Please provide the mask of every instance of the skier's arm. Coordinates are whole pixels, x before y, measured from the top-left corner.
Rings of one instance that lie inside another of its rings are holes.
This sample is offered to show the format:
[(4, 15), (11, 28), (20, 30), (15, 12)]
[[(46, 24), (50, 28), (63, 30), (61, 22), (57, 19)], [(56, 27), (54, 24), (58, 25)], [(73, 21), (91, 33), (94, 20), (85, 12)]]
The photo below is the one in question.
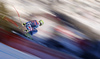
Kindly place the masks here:
[(33, 28), (35, 29), (39, 27), (39, 25), (37, 25)]

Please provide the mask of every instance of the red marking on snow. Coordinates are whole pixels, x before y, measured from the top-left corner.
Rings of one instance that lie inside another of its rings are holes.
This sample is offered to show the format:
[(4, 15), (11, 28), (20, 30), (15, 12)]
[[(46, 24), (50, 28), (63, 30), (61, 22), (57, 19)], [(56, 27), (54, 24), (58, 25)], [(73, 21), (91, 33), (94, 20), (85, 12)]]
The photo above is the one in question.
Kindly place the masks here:
[(18, 26), (15, 21), (14, 21), (7, 17), (2, 18), (7, 21), (12, 23), (13, 24), (18, 27)]
[(66, 35), (67, 36), (72, 37), (74, 36), (70, 34), (71, 32), (64, 29), (59, 28), (55, 28), (55, 30), (62, 33)]
[(59, 17), (48, 14), (43, 14), (46, 15), (55, 19), (56, 20), (60, 21), (61, 19)]
[(79, 38), (74, 35), (77, 35), (72, 32), (68, 30), (63, 28), (64, 27), (59, 26), (54, 29), (59, 32), (64, 34), (72, 39), (77, 42), (81, 41), (79, 40), (81, 39), (83, 38)]
[(16, 8), (13, 6), (17, 13), (20, 20), (20, 16)]

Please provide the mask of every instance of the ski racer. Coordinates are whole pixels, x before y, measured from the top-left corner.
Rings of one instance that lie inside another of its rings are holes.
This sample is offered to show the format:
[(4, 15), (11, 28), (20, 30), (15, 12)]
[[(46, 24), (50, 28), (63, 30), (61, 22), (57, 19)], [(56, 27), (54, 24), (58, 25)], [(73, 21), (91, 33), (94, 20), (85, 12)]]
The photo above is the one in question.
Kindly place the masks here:
[(28, 33), (31, 35), (32, 35), (38, 32), (39, 31), (35, 28), (39, 28), (38, 27), (43, 25), (44, 24), (43, 20), (38, 20), (40, 21), (35, 20), (29, 21), (28, 22), (21, 24), (25, 26), (27, 30), (24, 31)]

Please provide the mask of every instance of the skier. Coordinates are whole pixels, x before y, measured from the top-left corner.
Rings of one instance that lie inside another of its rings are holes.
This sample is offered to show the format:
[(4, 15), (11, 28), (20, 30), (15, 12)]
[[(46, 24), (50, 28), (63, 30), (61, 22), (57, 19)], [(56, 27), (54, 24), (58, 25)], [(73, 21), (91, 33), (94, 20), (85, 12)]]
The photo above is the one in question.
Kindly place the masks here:
[(38, 32), (39, 31), (35, 28), (39, 28), (38, 27), (43, 25), (44, 24), (43, 20), (38, 20), (40, 21), (35, 20), (29, 21), (28, 22), (21, 24), (25, 26), (27, 30), (24, 31), (28, 33), (31, 35), (32, 35)]

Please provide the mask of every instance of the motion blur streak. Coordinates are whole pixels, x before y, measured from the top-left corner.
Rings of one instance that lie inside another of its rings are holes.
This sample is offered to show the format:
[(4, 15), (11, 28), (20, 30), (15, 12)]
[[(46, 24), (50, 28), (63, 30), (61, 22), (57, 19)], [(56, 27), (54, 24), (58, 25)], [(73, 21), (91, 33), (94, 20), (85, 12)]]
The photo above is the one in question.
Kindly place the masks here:
[[(22, 51), (25, 52), (32, 54), (44, 59), (56, 59), (60, 58), (63, 59), (67, 58), (76, 59), (73, 57), (71, 57), (63, 53), (52, 50), (48, 48), (46, 48), (37, 44), (36, 44), (24, 39), (25, 38), (22, 38), (12, 33), (5, 31), (2, 29), (0, 29), (0, 42), (1, 42), (10, 46), (17, 49)], [(41, 48), (43, 49), (40, 49)], [(55, 54), (56, 53), (58, 54)]]
[[(99, 18), (100, 13), (100, 9), (99, 4), (100, 6), (100, 0), (12, 0), (14, 1), (10, 0), (3, 1), (5, 0), (0, 0), (0, 39), (1, 42), (9, 46), (19, 50), (36, 56), (40, 58), (47, 59), (69, 59), (74, 58), (79, 59), (77, 58), (88, 59), (100, 59), (100, 16)], [(22, 23), (25, 23), (32, 20), (38, 20), (36, 21), (42, 20), (44, 21), (44, 25), (37, 28), (38, 32), (31, 37), (25, 36), (25, 30), (26, 30), (25, 26), (22, 26)], [(11, 6), (13, 5), (15, 8), (15, 9)], [(19, 19), (20, 16), (20, 21)], [(71, 56), (68, 56), (69, 55)]]
[[(7, 58), (12, 59), (21, 59), (19, 58), (28, 59), (42, 59), (36, 56), (31, 55), (20, 51), (10, 47), (2, 43), (0, 43), (0, 59), (9, 59)], [(6, 57), (5, 58), (5, 56), (6, 56)]]

